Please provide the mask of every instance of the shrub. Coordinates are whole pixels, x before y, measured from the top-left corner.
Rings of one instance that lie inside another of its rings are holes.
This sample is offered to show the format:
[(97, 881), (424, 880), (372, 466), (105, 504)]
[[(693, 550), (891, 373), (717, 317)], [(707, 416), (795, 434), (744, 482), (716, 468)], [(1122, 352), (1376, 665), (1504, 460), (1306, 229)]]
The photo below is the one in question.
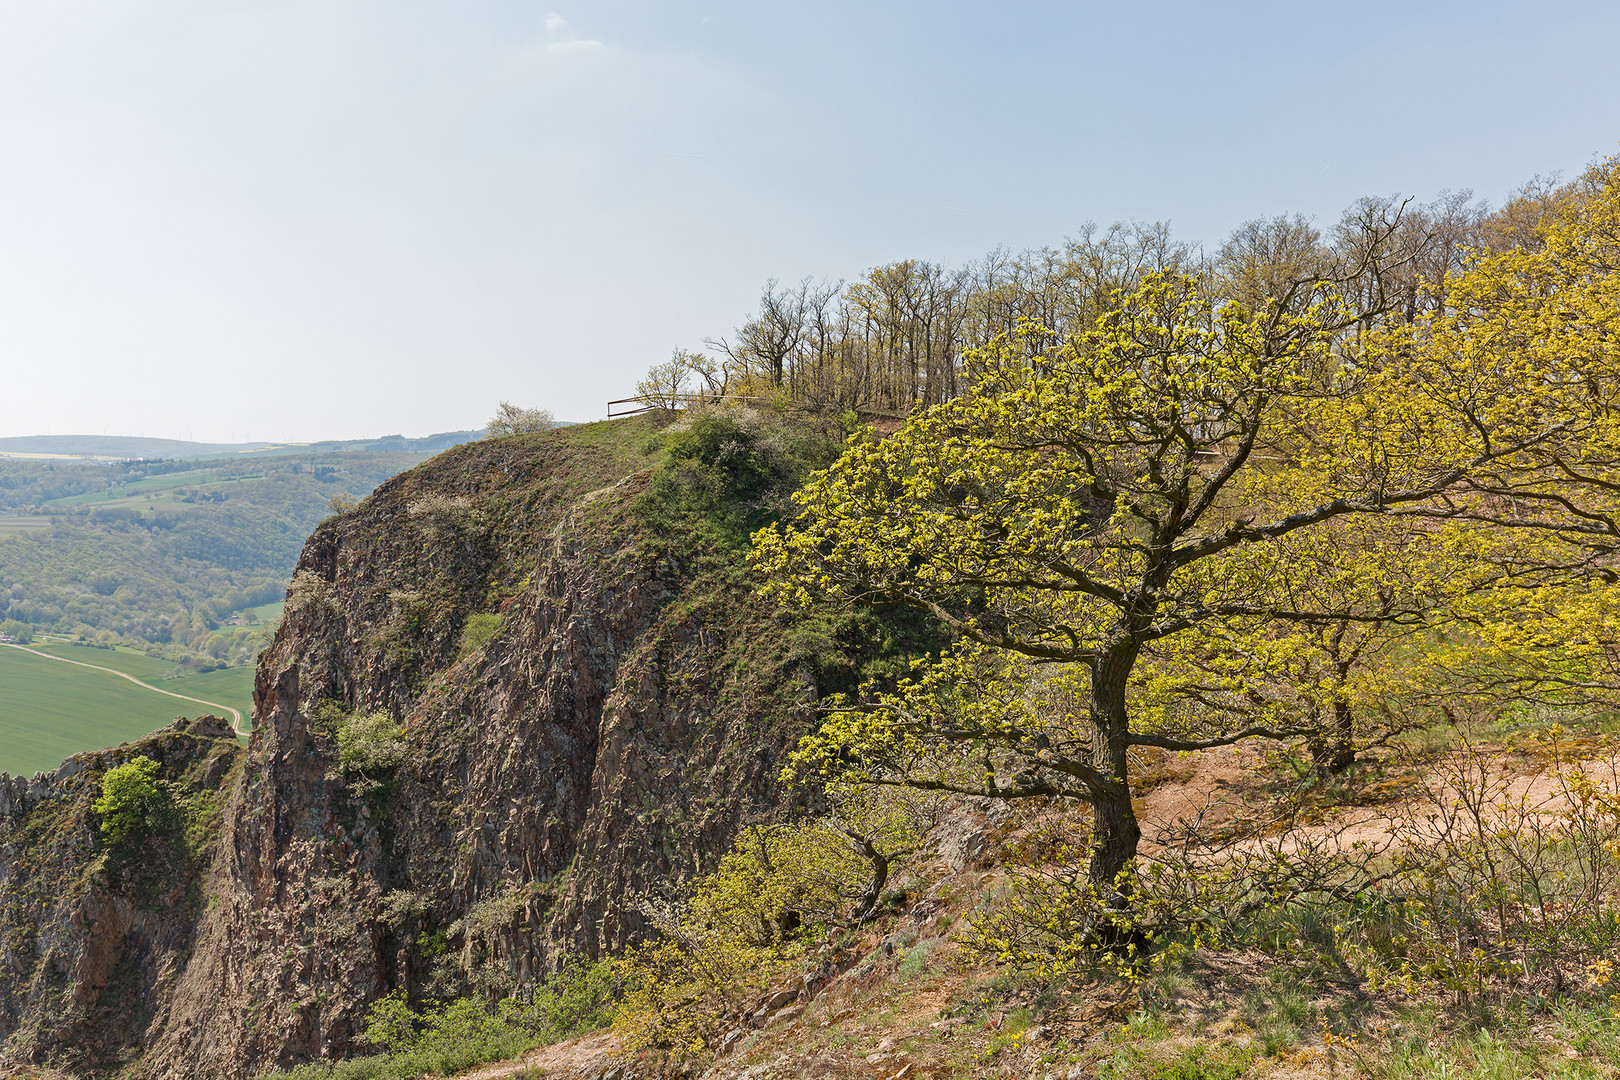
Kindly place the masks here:
[(649, 912), (663, 937), (630, 950), (622, 960), (627, 990), (612, 1025), (629, 1051), (666, 1050), (680, 1056), (697, 1055), (717, 1045), (728, 1018), (742, 1013), (778, 978), (791, 972), (789, 961), (797, 954), (790, 948), (752, 946), (728, 934), (700, 924), (685, 908), (671, 907)]
[(852, 891), (858, 892), (863, 883), (862, 864), (845, 837), (818, 821), (791, 825), (753, 826), (746, 830), (713, 873), (692, 883), (688, 901), (693, 917), (740, 942), (759, 947), (772, 947), (793, 936), (802, 926), (832, 922), (841, 914)]
[(297, 570), (289, 584), (284, 609), (285, 615), (292, 615), (307, 609), (315, 610), (322, 606), (330, 606), (330, 600), (326, 581), (313, 571), (305, 570)]
[(514, 1057), (532, 1046), (554, 1042), (605, 1026), (619, 991), (617, 969), (613, 961), (590, 963), (574, 957), (552, 978), (536, 989), (531, 1004), (508, 998), (491, 1010), (475, 999), (461, 997), (419, 1012), (410, 1008), (401, 990), (374, 1001), (366, 1013), (365, 1041), (384, 1052), (343, 1062), (304, 1065), (282, 1074), (300, 1080), (413, 1080), (425, 1074), (452, 1074), (482, 1063)]
[(468, 618), (463, 628), (459, 641), (456, 655), (458, 661), (480, 650), (499, 630), (504, 619), (499, 613), (477, 613)]
[(450, 1075), (479, 1064), (515, 1056), (539, 1042), (533, 1033), (516, 1026), (471, 999), (460, 998), (420, 1014), (410, 1010), (399, 990), (373, 1003), (367, 1015), (366, 1040), (386, 1052), (336, 1063), (311, 1063), (281, 1074), (299, 1080), (413, 1080), (425, 1074)]
[[(1262, 820), (1254, 831), (1198, 835), (1194, 829), (1138, 864), (1135, 907), (1156, 919), (1156, 936), (1177, 941), (1176, 929), (1192, 928), (1194, 940), (1215, 937), (1247, 942), (1298, 959), (1317, 958), (1326, 969), (1356, 969), (1373, 992), (1392, 990), (1423, 996), (1445, 991), (1459, 1004), (1478, 1004), (1529, 991), (1541, 999), (1612, 993), (1613, 957), (1620, 953), (1620, 759), (1557, 767), (1534, 785), (1467, 740), (1412, 791), (1413, 801), (1380, 837), (1370, 839), (1312, 817), (1299, 828)], [(1043, 912), (1049, 921), (1075, 908), (1065, 895), (1033, 892), (1014, 925), (1028, 929)], [(1020, 938), (1003, 933), (1000, 959), (1023, 960)], [(1040, 960), (1051, 949), (1029, 950)]]
[(866, 920), (876, 914), (892, 873), (908, 864), (945, 804), (943, 799), (928, 792), (834, 783), (825, 790), (832, 811), (824, 817), (799, 823), (751, 826), (743, 832), (715, 872), (691, 883), (688, 895), (693, 916), (752, 946), (777, 945), (803, 930)]
[(632, 1051), (661, 1050), (680, 1056), (696, 1055), (716, 1046), (730, 1019), (747, 1010), (773, 982), (788, 975), (801, 951), (798, 940), (805, 922), (830, 918), (839, 908), (838, 882), (845, 869), (825, 857), (836, 853), (823, 826), (755, 826), (742, 835), (714, 873), (691, 882), (684, 897), (672, 902), (644, 902), (641, 909), (661, 936), (629, 951), (621, 961), (625, 997), (612, 1022), (624, 1045)]
[(403, 729), (386, 712), (345, 712), (338, 702), (327, 700), (314, 709), (312, 726), (316, 732), (331, 739), (335, 745), (334, 766), (327, 779), (342, 779), (353, 794), (362, 795), (378, 792), (387, 786), (396, 767), (406, 759), (408, 748)]
[(485, 523), (471, 501), (467, 496), (448, 495), (438, 492), (431, 492), (411, 501), (407, 507), (407, 514), (431, 544), (440, 544), (450, 540), (467, 529), (477, 529)]
[[(712, 1048), (725, 1029), (770, 986), (796, 974), (806, 936), (827, 927), (863, 921), (873, 915), (891, 870), (908, 862), (944, 802), (930, 794), (835, 784), (827, 791), (833, 812), (824, 818), (792, 824), (757, 825), (745, 830), (714, 872), (692, 882), (680, 900), (642, 906), (661, 938), (632, 951), (623, 960), (624, 1001), (613, 1024), (627, 1046), (635, 1050), (658, 1049), (686, 1055)], [(926, 965), (925, 949), (911, 958), (915, 975)]]
[(144, 835), (172, 805), (169, 794), (157, 779), (158, 763), (143, 754), (110, 769), (103, 775), (100, 796), (92, 807), (100, 822), (100, 831), (105, 842), (115, 848), (127, 847)]
[(557, 426), (553, 414), (547, 410), (536, 408), (523, 408), (502, 400), (495, 416), (487, 423), (485, 431), (489, 439), (548, 431)]
[(367, 1012), (365, 1034), (367, 1042), (386, 1051), (397, 1052), (407, 1051), (414, 1048), (418, 1040), (418, 1024), (420, 1019), (407, 1005), (403, 992), (397, 990), (372, 1003)]
[(1006, 863), (1010, 872), (1006, 886), (969, 915), (960, 940), (967, 952), (1017, 971), (1045, 978), (1060, 977), (1109, 957), (1127, 973), (1147, 955), (1141, 947), (1150, 941), (1138, 928), (1139, 911), (1122, 909), (1088, 880), (1089, 831), (1062, 820), (1037, 822), (1007, 847)]
[(338, 727), (336, 734), (339, 768), (352, 789), (363, 792), (384, 786), (387, 776), (404, 758), (407, 749), (402, 729), (387, 713), (357, 713)]
[(746, 543), (749, 533), (791, 510), (791, 495), (809, 472), (836, 457), (845, 431), (791, 423), (778, 415), (744, 406), (713, 405), (688, 410), (680, 421), (666, 429), (661, 440), (665, 453), (665, 464), (637, 505), (643, 520), (660, 532), (698, 530), (705, 542), (734, 547)]
[(1374, 961), (1371, 983), (1391, 980), (1408, 989), (1443, 986), (1460, 1000), (1492, 994), (1509, 981), (1554, 994), (1607, 981), (1606, 966), (1620, 950), (1620, 760), (1609, 761), (1602, 776), (1577, 766), (1556, 775), (1556, 793), (1540, 802), (1513, 790), (1512, 777), (1497, 770), (1479, 749), (1467, 744), (1424, 790), (1421, 809), (1403, 829), (1404, 854), (1387, 893), (1390, 926), (1361, 934), (1365, 958)]
[(546, 1041), (558, 1041), (605, 1027), (611, 1023), (619, 1000), (623, 994), (623, 973), (617, 961), (605, 960), (592, 963), (576, 956), (566, 961), (556, 975), (536, 987), (529, 1006), (514, 1010), (515, 1002), (503, 1002), (503, 1009), (516, 1014), (519, 1021)]

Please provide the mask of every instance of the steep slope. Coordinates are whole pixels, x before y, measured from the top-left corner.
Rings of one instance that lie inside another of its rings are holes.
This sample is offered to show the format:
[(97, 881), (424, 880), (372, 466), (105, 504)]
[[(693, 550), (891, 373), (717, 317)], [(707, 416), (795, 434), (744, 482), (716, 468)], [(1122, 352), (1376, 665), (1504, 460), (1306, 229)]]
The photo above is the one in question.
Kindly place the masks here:
[(642, 448), (656, 425), (640, 420), (463, 446), (387, 483), (355, 512), (323, 524), (305, 546), (278, 638), (259, 663), (255, 730), (242, 783), (231, 794), (211, 890), (218, 899), (199, 925), (196, 950), (150, 1034), (149, 1075), (241, 1077), (264, 1067), (354, 1051), (367, 1004), (397, 987), (413, 993), (501, 992), (535, 979), (567, 949), (591, 956), (629, 941), (642, 925), (635, 898), (714, 863), (745, 817), (770, 812), (780, 799), (775, 778), (783, 751), (804, 729), (822, 635), (788, 632), (751, 598), (742, 568), (652, 534), (634, 504), (657, 478)]
[[(0, 775), (0, 1076), (8, 1065), (49, 1062), (88, 1072), (113, 1067), (140, 1054), (148, 1029), (190, 954), (197, 917), (208, 899), (202, 887), (218, 798), (243, 754), (226, 722), (209, 717), (179, 721), (130, 745), (72, 757), (57, 770), (27, 780)], [(176, 791), (178, 818), (168, 835), (146, 837), (130, 850), (109, 849), (99, 842), (93, 807), (104, 772), (141, 754), (160, 764), (159, 779)]]

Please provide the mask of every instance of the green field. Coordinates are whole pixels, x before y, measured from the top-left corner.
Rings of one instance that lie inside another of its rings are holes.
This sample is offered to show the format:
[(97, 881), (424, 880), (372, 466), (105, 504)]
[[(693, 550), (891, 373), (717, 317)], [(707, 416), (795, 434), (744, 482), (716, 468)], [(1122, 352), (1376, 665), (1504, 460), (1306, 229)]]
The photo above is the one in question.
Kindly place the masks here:
[[(54, 767), (73, 753), (127, 742), (167, 724), (173, 717), (223, 711), (148, 691), (115, 675), (61, 663), (12, 648), (0, 647), (0, 771), (22, 776)], [(246, 724), (250, 711), (253, 668), (245, 667), (174, 677), (175, 666), (137, 652), (55, 644), (35, 645), (41, 652), (127, 673), (152, 686), (240, 709)]]
[(217, 470), (201, 469), (166, 474), (117, 485), (106, 490), (51, 500), (45, 505), (51, 507), (132, 507), (136, 504), (176, 503), (180, 501), (182, 493), (189, 490), (206, 493), (264, 479), (258, 475), (220, 476)]
[(48, 517), (26, 516), (8, 516), (0, 515), (0, 539), (10, 535), (18, 535), (48, 529), (51, 525), (51, 521)]
[[(129, 674), (157, 688), (236, 708), (241, 712), (245, 727), (250, 719), (254, 670), (252, 666), (233, 667), (199, 674), (189, 672), (173, 664), (127, 648), (104, 649), (78, 645), (44, 642), (29, 646), (40, 652)], [(79, 669), (61, 665), (63, 671), (72, 672)], [(180, 707), (190, 703), (176, 702)], [(181, 714), (189, 714), (182, 707)]]

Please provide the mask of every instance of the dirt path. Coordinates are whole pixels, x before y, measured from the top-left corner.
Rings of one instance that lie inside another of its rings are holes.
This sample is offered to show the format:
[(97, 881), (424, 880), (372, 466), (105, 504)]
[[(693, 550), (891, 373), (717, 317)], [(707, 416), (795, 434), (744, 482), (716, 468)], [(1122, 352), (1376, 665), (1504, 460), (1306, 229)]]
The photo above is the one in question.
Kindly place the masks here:
[(557, 1080), (584, 1080), (614, 1071), (619, 1045), (617, 1038), (610, 1033), (600, 1032), (533, 1049), (516, 1059), (488, 1064), (459, 1075), (458, 1080), (504, 1080), (519, 1074), (536, 1077), (543, 1076)]
[[(1327, 807), (1314, 819), (1289, 826), (1285, 832), (1264, 829), (1267, 842), (1280, 840), (1285, 851), (1300, 842), (1332, 841), (1346, 851), (1354, 846), (1387, 847), (1396, 842), (1419, 843), (1431, 840), (1437, 830), (1551, 827), (1582, 804), (1567, 776), (1578, 770), (1591, 781), (1602, 798), (1620, 798), (1620, 754), (1579, 750), (1563, 760), (1530, 758), (1502, 746), (1481, 744), (1452, 749), (1413, 774), (1400, 790), (1373, 804)], [(1211, 832), (1246, 820), (1265, 825), (1263, 803), (1244, 782), (1253, 777), (1254, 762), (1232, 747), (1199, 754), (1186, 773), (1153, 788), (1137, 801), (1138, 816), (1144, 828), (1143, 852), (1154, 853), (1167, 836), (1180, 841), (1179, 829), (1196, 821)], [(1258, 837), (1240, 846), (1253, 852), (1263, 846)], [(1479, 817), (1470, 821), (1466, 805), (1477, 804)]]
[(55, 656), (25, 646), (6, 643), (5, 647), (12, 648), (54, 661), (108, 673), (127, 680), (147, 690), (160, 694), (226, 711), (232, 716), (232, 728), (239, 737), (247, 737), (248, 731), (243, 728), (241, 713), (237, 709), (218, 703), (187, 696), (155, 687), (127, 673), (109, 668)]

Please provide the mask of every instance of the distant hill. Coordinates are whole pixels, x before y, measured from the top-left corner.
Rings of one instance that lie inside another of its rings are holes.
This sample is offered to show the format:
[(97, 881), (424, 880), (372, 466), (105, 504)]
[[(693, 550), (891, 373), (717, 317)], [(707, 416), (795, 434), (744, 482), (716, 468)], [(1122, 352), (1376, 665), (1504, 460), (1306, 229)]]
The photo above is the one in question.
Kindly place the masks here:
[(46, 435), (0, 438), (0, 456), (39, 456), (99, 459), (160, 458), (184, 458), (225, 455), (268, 447), (269, 443), (212, 444), (170, 439), (99, 435)]
[(408, 452), (428, 455), (480, 438), (482, 431), (469, 430), (434, 434), (417, 438), (389, 435), (373, 439), (332, 440), (303, 444), (281, 444), (262, 442), (219, 444), (170, 439), (101, 435), (52, 435), (0, 438), (0, 457), (61, 458), (101, 461), (144, 459), (196, 459), (235, 455), (276, 456), (295, 454), (366, 451)]

